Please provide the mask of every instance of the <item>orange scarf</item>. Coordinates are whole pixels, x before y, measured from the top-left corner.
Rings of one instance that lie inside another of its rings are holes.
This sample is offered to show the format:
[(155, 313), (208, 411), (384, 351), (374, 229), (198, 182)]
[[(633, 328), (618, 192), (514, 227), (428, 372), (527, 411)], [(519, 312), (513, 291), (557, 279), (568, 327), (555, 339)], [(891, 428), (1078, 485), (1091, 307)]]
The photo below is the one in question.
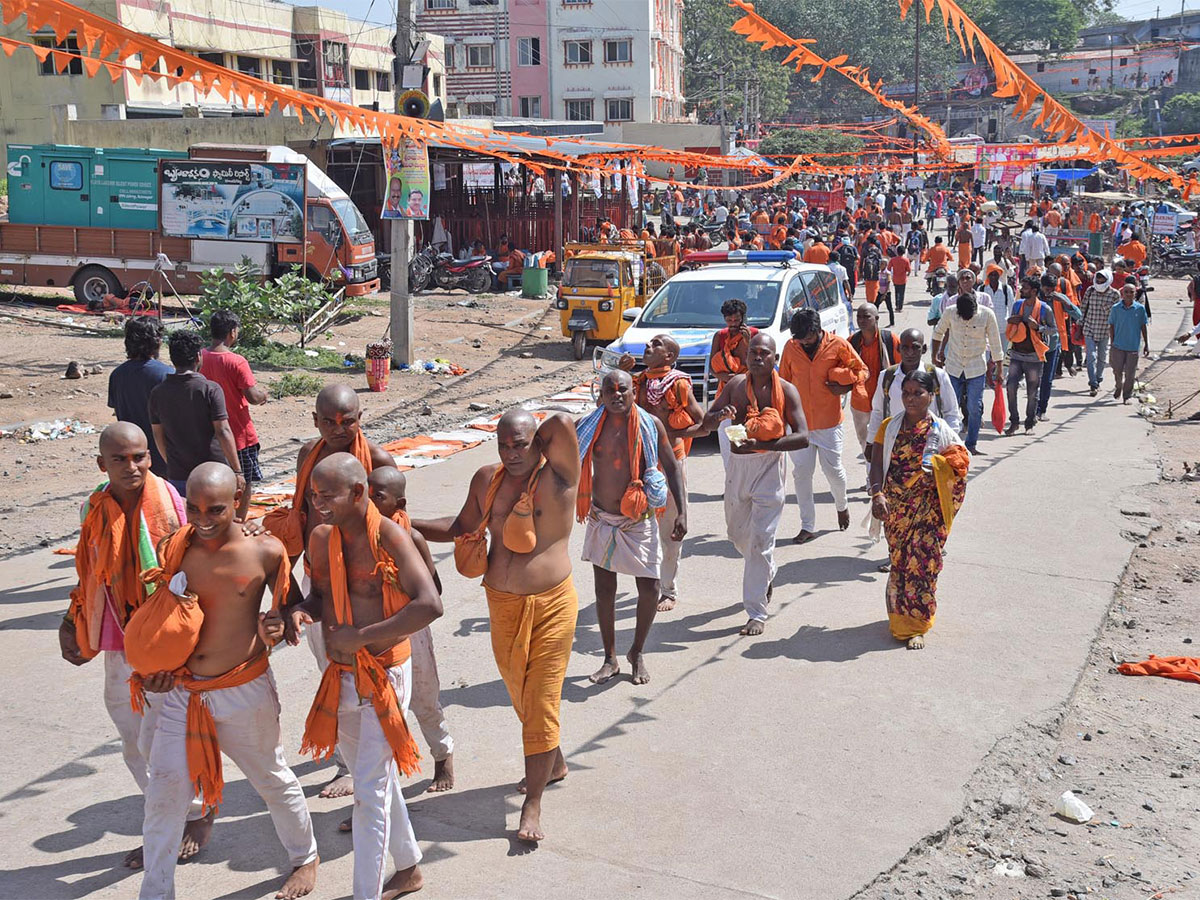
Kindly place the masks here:
[[(670, 411), (668, 417), (667, 424), (671, 429), (680, 430), (687, 428), (695, 423), (688, 409), (692, 388), (690, 378), (685, 376), (676, 380), (666, 391), (662, 398)], [(671, 371), (670, 367), (663, 366), (648, 369), (634, 376), (635, 389), (643, 407), (647, 399), (647, 382), (651, 379), (660, 379)], [(683, 459), (688, 456), (693, 442), (691, 438), (673, 440), (673, 449), (677, 459)]]
[[(645, 517), (648, 510), (648, 503), (640, 476), (642, 469), (642, 447), (638, 406), (633, 403), (628, 414), (627, 439), (629, 453), (630, 481), (621, 499), (620, 510), (625, 517), (636, 521)], [(603, 411), (597, 426), (595, 435), (581, 463), (581, 472), (576, 505), (577, 521), (582, 522), (586, 519), (591, 508), (593, 467), (592, 462), (592, 452), (602, 433), (607, 417), (607, 410)]]
[[(269, 647), (216, 678), (196, 678), (185, 666), (177, 671), (176, 685), (190, 692), (186, 720), (186, 751), (190, 778), (198, 795), (202, 795), (205, 809), (217, 809), (222, 801), (223, 787), (223, 769), (215, 722), (201, 695), (206, 692), (232, 688), (247, 684), (264, 674), (269, 669)], [(161, 566), (147, 571), (144, 577), (164, 590), (179, 569), (190, 541), (192, 526), (186, 526), (160, 548)], [(288, 557), (284, 553), (276, 573), (271, 609), (276, 610), (282, 606), (289, 590), (291, 567)], [(137, 712), (144, 712), (145, 698), (142, 677), (135, 672), (129, 679), (132, 709)]]
[[(488, 550), (487, 543), (487, 531), (495, 498), (504, 477), (505, 469), (500, 465), (493, 475), (486, 494), (480, 525), (471, 533), (455, 537), (455, 566), (461, 574), (470, 579), (486, 575)], [(534, 497), (541, 471), (544, 465), (544, 460), (530, 477), (525, 490), (514, 505), (502, 528), (502, 540), (505, 547), (513, 553), (524, 554), (532, 552), (536, 546), (537, 539), (533, 513)]]
[[(263, 520), (263, 527), (282, 541), (289, 557), (296, 558), (305, 552), (304, 542), (306, 525), (305, 504), (309, 479), (326, 443), (322, 437), (313, 448), (298, 471), (295, 489), (290, 506), (277, 508), (266, 515)], [(369, 442), (359, 429), (349, 450), (360, 462), (369, 475), (373, 467)]]
[[(406, 776), (419, 771), (419, 751), (406, 723), (387, 669), (408, 660), (412, 651), (407, 637), (380, 656), (373, 656), (365, 646), (355, 653), (353, 666), (329, 660), (307, 719), (300, 753), (312, 753), (316, 759), (329, 758), (336, 748), (342, 676), (343, 672), (353, 672), (359, 697), (369, 697), (399, 769)], [(381, 514), (372, 504), (368, 504), (366, 514), (366, 531), (371, 550), (377, 564), (372, 574), (381, 576), (383, 591), (383, 616), (390, 619), (411, 601), (399, 585), (395, 563), (380, 543)], [(330, 533), (328, 550), (335, 624), (353, 625), (347, 575), (340, 528), (333, 528)]]
[(750, 376), (746, 377), (748, 401), (745, 422), (747, 436), (755, 440), (764, 441), (776, 440), (784, 436), (785, 426), (783, 415), (783, 407), (784, 401), (782, 383), (777, 371), (772, 370), (772, 381), (771, 405), (760, 411)]
[(136, 516), (129, 518), (119, 502), (107, 489), (97, 490), (90, 496), (75, 555), (78, 586), (71, 592), (68, 616), (73, 620), (81, 656), (90, 659), (98, 654), (106, 591), (115, 598), (114, 611), (118, 625), (124, 626), (131, 612), (139, 607), (147, 595), (140, 579), (141, 567), (139, 555), (140, 520), (144, 518), (152, 542), (156, 543), (178, 528), (181, 524), (165, 481), (147, 471)]
[(740, 374), (746, 370), (740, 358), (733, 353), (740, 347), (744, 337), (739, 331), (731, 331), (728, 327), (725, 331), (725, 339), (718, 353), (711, 358), (710, 367), (714, 373), (725, 374)]

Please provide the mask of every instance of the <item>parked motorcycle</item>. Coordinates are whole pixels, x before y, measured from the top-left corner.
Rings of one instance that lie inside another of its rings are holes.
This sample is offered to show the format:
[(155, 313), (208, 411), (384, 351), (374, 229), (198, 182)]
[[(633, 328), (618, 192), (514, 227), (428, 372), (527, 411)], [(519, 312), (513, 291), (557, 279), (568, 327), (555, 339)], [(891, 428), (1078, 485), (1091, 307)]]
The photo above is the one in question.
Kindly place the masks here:
[(409, 287), (410, 293), (416, 293), (428, 289), (431, 283), (438, 256), (437, 251), (430, 245), (426, 245), (414, 255), (409, 264)]
[(450, 253), (442, 253), (437, 256), (432, 275), (434, 283), (442, 290), (451, 290), (459, 288), (475, 294), (486, 292), (492, 287), (493, 277), (490, 265), (492, 256), (478, 256), (459, 261)]

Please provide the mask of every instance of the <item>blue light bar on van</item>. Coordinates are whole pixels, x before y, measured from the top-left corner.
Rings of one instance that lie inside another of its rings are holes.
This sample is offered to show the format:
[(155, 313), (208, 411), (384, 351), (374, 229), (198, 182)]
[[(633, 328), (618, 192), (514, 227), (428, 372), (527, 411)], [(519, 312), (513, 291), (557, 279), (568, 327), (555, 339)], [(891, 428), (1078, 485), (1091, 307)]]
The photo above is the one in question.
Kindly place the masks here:
[(691, 263), (748, 262), (771, 263), (779, 263), (797, 259), (793, 251), (783, 250), (734, 250), (732, 251), (700, 251), (688, 254), (685, 258), (685, 262)]

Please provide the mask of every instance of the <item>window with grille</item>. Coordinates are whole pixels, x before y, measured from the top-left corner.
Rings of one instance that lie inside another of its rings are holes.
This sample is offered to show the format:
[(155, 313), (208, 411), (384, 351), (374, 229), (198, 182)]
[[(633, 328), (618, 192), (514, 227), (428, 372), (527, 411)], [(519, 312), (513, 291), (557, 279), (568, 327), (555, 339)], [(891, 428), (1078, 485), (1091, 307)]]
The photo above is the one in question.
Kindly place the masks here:
[(56, 42), (53, 37), (44, 37), (40, 36), (35, 39), (38, 46), (69, 53), (72, 57), (65, 68), (60, 72), (53, 55), (48, 55), (45, 61), (40, 62), (40, 75), (83, 75), (82, 63), (80, 57), (81, 52), (75, 36), (68, 36), (63, 42)]

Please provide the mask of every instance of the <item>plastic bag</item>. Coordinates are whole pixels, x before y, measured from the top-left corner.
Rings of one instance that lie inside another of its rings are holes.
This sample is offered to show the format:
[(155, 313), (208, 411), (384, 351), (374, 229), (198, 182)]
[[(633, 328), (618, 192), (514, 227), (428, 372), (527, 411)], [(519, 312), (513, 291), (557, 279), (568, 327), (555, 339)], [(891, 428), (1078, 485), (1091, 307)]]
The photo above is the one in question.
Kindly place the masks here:
[(993, 425), (997, 432), (1002, 434), (1004, 430), (1007, 417), (1007, 413), (1005, 395), (1005, 390), (1003, 384), (996, 384), (991, 413), (991, 420)]
[(1094, 814), (1090, 807), (1070, 791), (1065, 791), (1056, 802), (1055, 810), (1056, 814), (1065, 819), (1080, 824), (1084, 824), (1091, 820)]

